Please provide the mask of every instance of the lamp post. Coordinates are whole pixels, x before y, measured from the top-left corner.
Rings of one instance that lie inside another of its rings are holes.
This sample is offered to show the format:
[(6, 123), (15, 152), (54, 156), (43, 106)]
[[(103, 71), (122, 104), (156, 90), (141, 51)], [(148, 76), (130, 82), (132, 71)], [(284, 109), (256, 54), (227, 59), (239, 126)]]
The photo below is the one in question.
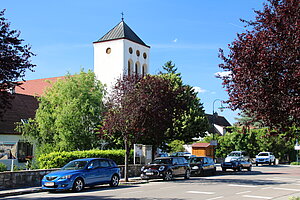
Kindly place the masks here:
[(213, 159), (215, 159), (215, 147), (217, 144), (217, 142), (215, 140), (215, 128), (214, 124), (216, 116), (217, 116), (217, 112), (214, 111), (214, 106), (217, 101), (219, 101), (221, 104), (219, 108), (217, 109), (220, 109), (221, 113), (225, 108), (223, 105), (223, 100), (219, 99), (215, 99), (213, 102), (213, 109), (212, 122), (213, 134), (212, 132), (213, 136), (213, 139), (211, 143), (214, 147), (213, 148)]

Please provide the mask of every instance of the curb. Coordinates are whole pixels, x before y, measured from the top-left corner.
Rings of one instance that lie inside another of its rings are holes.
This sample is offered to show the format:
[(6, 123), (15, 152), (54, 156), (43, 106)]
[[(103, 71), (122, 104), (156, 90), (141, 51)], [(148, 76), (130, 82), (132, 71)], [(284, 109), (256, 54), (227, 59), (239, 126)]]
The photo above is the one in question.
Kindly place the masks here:
[[(34, 187), (34, 188), (15, 189), (10, 190), (6, 190), (2, 191), (0, 189), (0, 197), (6, 197), (10, 196), (26, 194), (42, 192), (46, 190), (44, 190), (38, 187)], [(146, 180), (136, 179), (132, 179), (128, 181), (130, 182), (125, 182), (124, 180), (120, 180), (119, 184), (122, 185), (130, 185), (143, 184), (148, 183), (150, 182)]]
[(26, 189), (19, 189), (4, 191), (0, 191), (0, 197), (4, 197), (18, 195), (33, 193), (36, 193), (44, 191), (40, 188), (28, 188)]

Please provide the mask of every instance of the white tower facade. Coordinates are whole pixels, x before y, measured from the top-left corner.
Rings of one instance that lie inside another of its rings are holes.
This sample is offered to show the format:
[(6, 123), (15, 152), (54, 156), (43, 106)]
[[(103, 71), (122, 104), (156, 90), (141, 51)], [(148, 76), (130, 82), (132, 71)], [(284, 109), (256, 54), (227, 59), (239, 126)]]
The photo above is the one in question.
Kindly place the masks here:
[(101, 38), (97, 41), (93, 43), (94, 47), (94, 72), (98, 80), (99, 80), (104, 84), (106, 84), (109, 90), (116, 81), (116, 80), (124, 75), (132, 74), (137, 73), (143, 75), (149, 73), (149, 60), (150, 46), (147, 46), (130, 28), (123, 20)]

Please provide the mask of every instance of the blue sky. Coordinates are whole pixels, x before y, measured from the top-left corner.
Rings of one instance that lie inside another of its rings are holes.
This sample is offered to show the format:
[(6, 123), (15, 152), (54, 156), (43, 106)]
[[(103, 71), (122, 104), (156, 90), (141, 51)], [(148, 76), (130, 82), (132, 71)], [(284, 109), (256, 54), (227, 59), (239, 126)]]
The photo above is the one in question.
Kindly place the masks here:
[[(222, 71), (218, 66), (222, 61), (218, 57), (218, 48), (227, 49), (227, 45), (235, 39), (237, 34), (245, 31), (244, 25), (239, 19), (253, 20), (255, 16), (254, 10), (261, 10), (265, 0), (192, 0), (187, 1), (177, 0), (116, 0), (112, 1), (92, 0), (54, 0), (50, 1), (32, 0), (23, 1), (19, 0), (1, 1), (0, 9), (6, 9), (5, 17), (11, 22), (11, 28), (21, 30), (21, 38), (32, 46), (32, 51), (38, 55), (31, 60), (36, 65), (35, 72), (26, 72), (26, 80), (62, 76), (68, 72), (75, 73), (79, 72), (81, 68), (88, 69), (93, 69), (93, 47), (92, 42), (96, 41), (121, 21), (121, 12), (124, 12), (125, 21), (146, 44), (151, 46), (150, 53), (150, 73), (155, 74), (161, 70), (161, 66), (168, 61), (172, 60), (182, 75), (184, 83), (188, 84), (197, 88), (199, 92), (199, 96), (204, 106), (206, 113), (212, 113), (214, 99), (228, 100), (228, 96), (220, 80), (215, 77), (215, 73)], [(224, 116), (233, 124), (238, 112), (227, 109), (218, 114)], [(217, 100), (214, 106), (215, 110), (221, 104)]]

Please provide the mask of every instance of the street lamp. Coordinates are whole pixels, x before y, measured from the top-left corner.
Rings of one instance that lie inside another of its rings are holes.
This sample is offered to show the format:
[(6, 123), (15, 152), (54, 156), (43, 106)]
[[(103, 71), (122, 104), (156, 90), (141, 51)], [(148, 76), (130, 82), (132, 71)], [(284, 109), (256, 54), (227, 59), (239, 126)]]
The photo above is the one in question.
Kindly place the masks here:
[[(220, 109), (220, 110), (222, 113), (225, 108), (223, 105), (223, 103), (224, 101), (220, 99), (215, 99), (213, 102), (213, 109), (212, 122), (213, 134), (212, 132), (213, 136), (213, 140), (211, 141), (214, 141), (210, 143), (214, 146), (218, 145), (217, 144), (217, 142), (215, 140), (215, 128), (214, 124), (216, 116), (218, 115), (217, 112), (214, 111), (214, 108), (215, 102), (219, 101), (221, 104), (219, 105), (221, 106), (217, 108)], [(215, 159), (215, 147), (213, 147), (213, 159)]]

